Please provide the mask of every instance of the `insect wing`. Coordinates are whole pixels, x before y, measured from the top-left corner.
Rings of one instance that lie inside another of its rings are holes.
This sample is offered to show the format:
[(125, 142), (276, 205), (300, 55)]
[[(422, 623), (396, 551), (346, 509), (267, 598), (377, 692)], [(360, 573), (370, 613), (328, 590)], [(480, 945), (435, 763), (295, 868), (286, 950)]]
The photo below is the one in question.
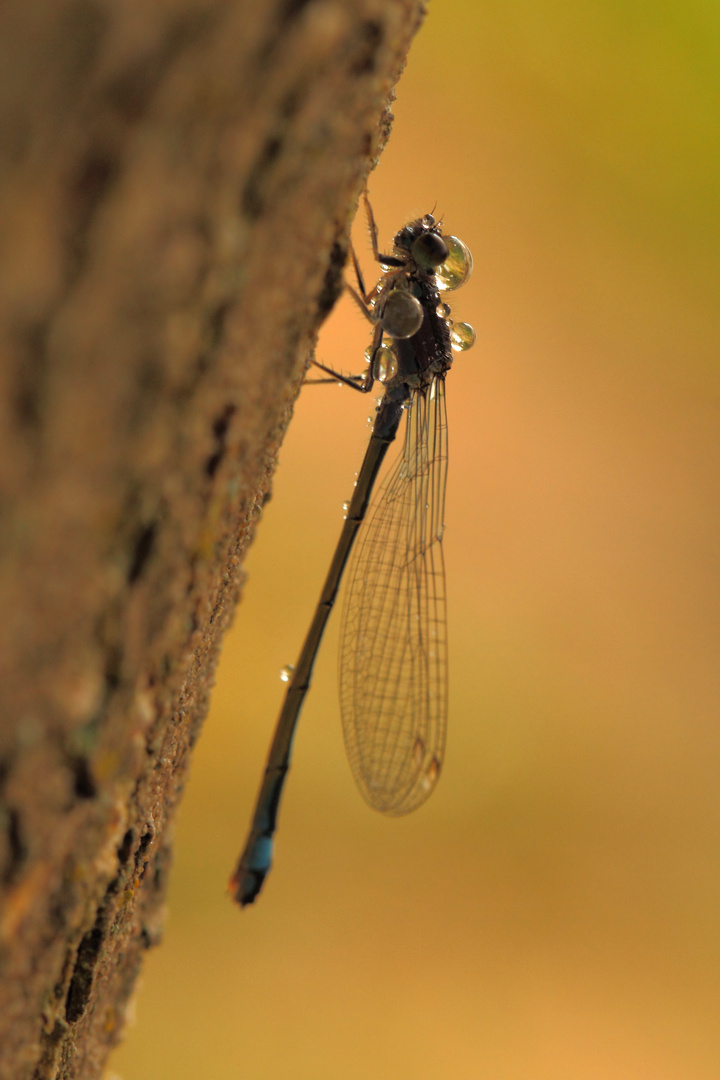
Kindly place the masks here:
[(447, 428), (443, 377), (436, 376), (426, 389), (415, 393), (409, 407), (403, 452), (374, 501), (356, 543), (350, 569), (341, 628), (339, 685), (344, 739), (353, 775), (363, 796), (372, 807), (392, 815), (405, 814), (423, 803), (434, 787), (442, 767), (447, 717), (447, 649), (445, 580), (442, 547), (443, 518), (447, 468)]

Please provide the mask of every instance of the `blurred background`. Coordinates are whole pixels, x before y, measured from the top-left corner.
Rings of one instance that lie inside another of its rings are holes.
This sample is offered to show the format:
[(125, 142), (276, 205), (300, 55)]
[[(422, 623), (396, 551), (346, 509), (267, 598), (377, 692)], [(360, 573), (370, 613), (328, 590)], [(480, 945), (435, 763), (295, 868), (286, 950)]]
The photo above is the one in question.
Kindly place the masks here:
[[(180, 815), (165, 943), (147, 957), (134, 1026), (110, 1066), (127, 1080), (326, 1080), (716, 1080), (720, 1072), (719, 526), (720, 240), (720, 7), (711, 2), (433, 0), (398, 90), (394, 131), (369, 188), (384, 247), (404, 222), (432, 209), (474, 252), (474, 277), (450, 298), (455, 316), (475, 324), (478, 344), (457, 358), (447, 384), (451, 455), (445, 541), (450, 621), (450, 729), (444, 773), (432, 800), (407, 819), (384, 819), (361, 802), (344, 757), (336, 693), (337, 615), (331, 621), (301, 722), (281, 816), (275, 866), (257, 905), (240, 913), (224, 890), (244, 838), (282, 693), (279, 669), (295, 660), (325, 574), (367, 438), (368, 400), (334, 386), (303, 390), (250, 558), (243, 602), (226, 640), (217, 686)], [(326, 327), (317, 354), (333, 366), (356, 371), (369, 336), (355, 305), (344, 299)], [(359, 219), (354, 236), (369, 279), (374, 278), (367, 235)]]

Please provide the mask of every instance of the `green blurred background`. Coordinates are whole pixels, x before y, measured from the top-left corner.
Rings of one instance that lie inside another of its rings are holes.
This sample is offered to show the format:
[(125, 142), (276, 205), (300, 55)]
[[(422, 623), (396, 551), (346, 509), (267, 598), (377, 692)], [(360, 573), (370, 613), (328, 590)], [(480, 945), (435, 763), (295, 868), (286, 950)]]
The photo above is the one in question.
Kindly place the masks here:
[[(368, 400), (335, 387), (303, 390), (249, 564), (245, 597), (226, 641), (211, 713), (199, 745), (177, 832), (165, 943), (149, 955), (137, 1004), (138, 1021), (110, 1066), (128, 1080), (436, 1080), (716, 1080), (720, 1074), (719, 526), (720, 240), (720, 6), (716, 0), (644, 3), (639, 0), (434, 0), (398, 88), (395, 130), (369, 189), (385, 247), (400, 224), (433, 208), (475, 254), (474, 278), (451, 299), (456, 316), (476, 325), (478, 345), (457, 358), (447, 385), (451, 465), (446, 511), (451, 671), (450, 741), (443, 776), (432, 800), (408, 819), (383, 819), (360, 801), (344, 758), (335, 685), (337, 617), (332, 620), (299, 731), (272, 875), (256, 908), (239, 912), (225, 895), (225, 882), (242, 844), (282, 693), (278, 670), (295, 659), (333, 549), (367, 435)], [(353, 304), (342, 300), (319, 344), (320, 357), (347, 370), (357, 368), (368, 334)], [(355, 237), (370, 278), (369, 244), (360, 224)]]

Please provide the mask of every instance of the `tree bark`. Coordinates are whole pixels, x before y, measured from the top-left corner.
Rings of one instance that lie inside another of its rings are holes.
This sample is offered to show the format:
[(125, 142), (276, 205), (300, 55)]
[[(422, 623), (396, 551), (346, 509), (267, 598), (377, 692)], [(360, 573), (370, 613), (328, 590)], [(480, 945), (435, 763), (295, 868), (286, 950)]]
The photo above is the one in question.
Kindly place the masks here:
[(243, 558), (270, 483), (275, 458), (317, 329), (341, 291), (349, 228), (362, 186), (388, 134), (393, 87), (423, 10), (422, 0), (277, 0), (260, 5), (240, 0), (170, 0), (162, 5), (114, 0), (25, 0), (0, 11), (0, 780), (0, 1078), (96, 1077), (123, 1027), (124, 1011), (146, 949), (159, 941), (171, 843), (169, 831), (208, 701), (221, 640), (238, 598)]

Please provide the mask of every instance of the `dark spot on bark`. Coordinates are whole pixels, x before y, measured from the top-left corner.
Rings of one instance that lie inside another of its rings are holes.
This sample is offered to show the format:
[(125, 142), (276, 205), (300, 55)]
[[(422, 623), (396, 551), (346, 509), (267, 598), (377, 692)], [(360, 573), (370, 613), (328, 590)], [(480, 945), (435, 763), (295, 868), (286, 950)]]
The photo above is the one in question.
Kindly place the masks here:
[(282, 140), (275, 135), (267, 139), (255, 163), (251, 168), (241, 196), (241, 208), (243, 213), (248, 220), (256, 220), (262, 215), (266, 202), (266, 191), (268, 176), (274, 163), (279, 156), (283, 145)]
[(115, 645), (109, 645), (106, 650), (105, 671), (105, 680), (108, 696), (112, 693), (119, 687), (121, 679), (122, 661), (122, 652), (119, 646)]
[(128, 829), (125, 834), (117, 850), (119, 864), (122, 866), (127, 863), (131, 854), (135, 838), (134, 829)]
[(87, 255), (88, 235), (99, 208), (106, 199), (119, 174), (119, 163), (112, 155), (100, 148), (96, 147), (90, 150), (70, 180), (67, 199), (67, 211), (68, 233), (67, 246), (70, 263), (69, 271), (70, 279), (76, 278), (81, 271)]
[(118, 174), (118, 162), (111, 156), (98, 150), (92, 150), (80, 165), (71, 184), (71, 195), (75, 200), (79, 208), (86, 216), (91, 217), (98, 204), (102, 201)]
[(343, 273), (347, 255), (347, 247), (335, 240), (330, 253), (330, 260), (318, 298), (318, 312), (323, 321), (332, 309), (343, 290)]
[(375, 20), (369, 19), (362, 24), (357, 35), (358, 40), (357, 53), (350, 67), (351, 74), (358, 76), (369, 75), (375, 71), (377, 53), (384, 40), (385, 32), (383, 24)]
[(236, 410), (235, 405), (228, 405), (214, 422), (213, 427), (213, 432), (216, 443), (216, 449), (209, 457), (206, 462), (205, 471), (209, 478), (213, 478), (226, 451), (227, 439), (227, 434), (231, 419)]
[(150, 523), (142, 528), (136, 538), (127, 577), (128, 585), (134, 585), (141, 575), (150, 557), (154, 547), (156, 538), (156, 523)]
[(130, 126), (140, 122), (147, 112), (165, 72), (166, 59), (160, 51), (134, 60), (127, 68), (110, 81), (105, 90), (106, 101), (112, 110)]
[(209, 478), (214, 477), (223, 455), (223, 450), (218, 448), (207, 460), (205, 470)]
[(45, 392), (45, 384), (48, 367), (47, 344), (47, 326), (43, 321), (24, 327), (21, 336), (20, 359), (16, 370), (15, 393), (15, 413), (20, 426), (31, 429), (38, 429), (41, 424)]
[(286, 93), (281, 102), (280, 109), (281, 114), (284, 120), (288, 121), (292, 119), (296, 116), (304, 101), (308, 91), (302, 86), (298, 85)]
[(74, 783), (73, 787), (74, 793), (78, 799), (91, 799), (96, 797), (97, 791), (95, 782), (87, 759), (82, 756), (76, 756), (69, 759), (70, 767), (73, 773)]
[(134, 860), (136, 871), (140, 879), (144, 878), (151, 863), (151, 859), (148, 855), (148, 850), (154, 838), (154, 834), (152, 830), (148, 829), (141, 838), (135, 854)]
[(281, 21), (290, 22), (296, 18), (308, 4), (311, 0), (284, 0), (279, 13)]
[(9, 859), (2, 873), (2, 882), (9, 887), (16, 879), (27, 856), (27, 847), (23, 839), (19, 813), (16, 809), (8, 808), (7, 813), (7, 843), (9, 854)]
[(84, 935), (79, 946), (66, 1000), (65, 1013), (68, 1023), (74, 1023), (83, 1016), (89, 1001), (95, 972), (103, 942), (104, 915), (102, 906), (98, 913), (93, 929)]
[(267, 40), (259, 47), (256, 63), (256, 77), (262, 73), (271, 63), (290, 24), (297, 19), (304, 9), (313, 0), (281, 0), (277, 12), (277, 22), (269, 24)]
[(152, 830), (147, 830), (141, 837), (135, 856), (135, 864), (138, 869), (145, 859), (145, 854), (153, 839), (153, 834)]

